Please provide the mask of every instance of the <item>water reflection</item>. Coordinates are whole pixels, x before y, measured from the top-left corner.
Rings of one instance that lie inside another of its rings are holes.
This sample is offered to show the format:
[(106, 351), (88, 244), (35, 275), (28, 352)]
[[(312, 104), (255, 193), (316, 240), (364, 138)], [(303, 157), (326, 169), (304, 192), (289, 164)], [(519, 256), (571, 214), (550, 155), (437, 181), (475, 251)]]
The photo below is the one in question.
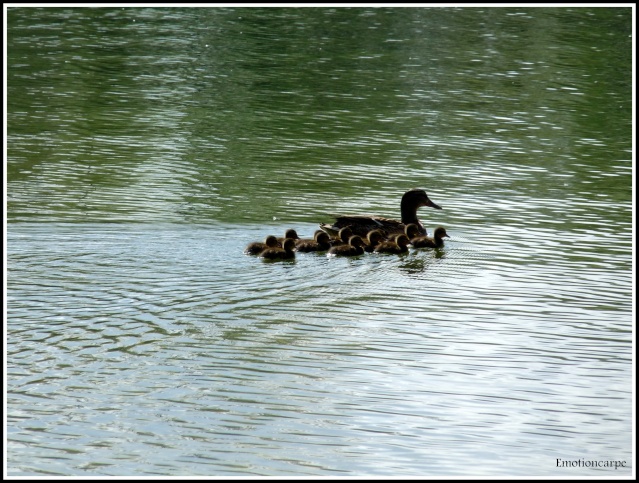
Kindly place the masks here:
[(401, 271), (402, 272), (412, 276), (417, 276), (430, 269), (435, 260), (446, 258), (446, 251), (445, 247), (440, 249), (419, 249), (404, 257), (403, 257), (401, 262), (398, 266)]

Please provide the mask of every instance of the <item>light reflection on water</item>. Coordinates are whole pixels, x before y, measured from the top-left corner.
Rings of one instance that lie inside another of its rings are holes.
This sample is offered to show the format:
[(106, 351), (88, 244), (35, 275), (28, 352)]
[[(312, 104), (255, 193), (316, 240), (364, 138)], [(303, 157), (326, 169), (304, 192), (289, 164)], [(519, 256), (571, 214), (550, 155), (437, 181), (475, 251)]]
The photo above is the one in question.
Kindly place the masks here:
[[(489, 235), (478, 229), (452, 238), (443, 250), (420, 250), (398, 257), (369, 254), (355, 259), (330, 259), (320, 254), (299, 254), (293, 262), (270, 263), (242, 254), (243, 245), (266, 234), (283, 232), (288, 226), (234, 226), (62, 225), (56, 226), (21, 225), (9, 233), (9, 315), (11, 336), (9, 377), (10, 443), (17, 452), (22, 440), (33, 458), (50, 456), (47, 474), (223, 474), (227, 475), (434, 474), (528, 474), (534, 464), (537, 471), (552, 475), (556, 457), (580, 458), (594, 443), (603, 454), (625, 454), (630, 349), (629, 280), (624, 261), (611, 255), (606, 278), (596, 266), (584, 263), (568, 272), (548, 266), (543, 256), (563, 250), (559, 245), (540, 250), (533, 245), (514, 254), (500, 250), (516, 236), (511, 229)], [(460, 465), (460, 459), (482, 461), (482, 467)], [(297, 225), (300, 234), (311, 234), (315, 225)], [(25, 461), (20, 466), (25, 474), (38, 470)], [(162, 460), (148, 460), (147, 452), (162, 452)], [(536, 449), (532, 463), (525, 454), (532, 444)], [(468, 241), (484, 239), (482, 250)]]

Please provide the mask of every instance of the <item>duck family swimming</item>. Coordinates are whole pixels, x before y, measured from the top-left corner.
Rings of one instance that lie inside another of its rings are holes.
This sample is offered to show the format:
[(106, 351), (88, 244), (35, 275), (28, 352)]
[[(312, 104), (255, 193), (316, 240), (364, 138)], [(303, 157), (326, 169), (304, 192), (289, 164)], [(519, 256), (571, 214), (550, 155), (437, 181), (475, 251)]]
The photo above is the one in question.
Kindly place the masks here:
[(244, 252), (249, 255), (257, 255), (264, 259), (279, 260), (295, 259), (295, 252), (326, 252), (329, 257), (359, 256), (365, 253), (389, 253), (400, 254), (408, 252), (408, 246), (415, 248), (440, 248), (444, 246), (443, 238), (449, 237), (444, 228), (440, 226), (436, 229), (432, 238), (427, 236), (426, 228), (417, 217), (417, 211), (421, 206), (443, 209), (430, 199), (424, 190), (412, 189), (404, 193), (400, 204), (401, 220), (392, 219), (379, 216), (359, 215), (337, 215), (333, 224), (320, 223), (320, 229), (314, 233), (313, 239), (301, 239), (293, 228), (286, 230), (284, 237), (278, 238), (273, 235), (267, 236), (263, 242), (253, 242), (246, 247)]
[(335, 222), (332, 224), (323, 223), (319, 225), (321, 229), (334, 236), (342, 227), (349, 227), (354, 235), (358, 235), (365, 238), (370, 230), (380, 229), (386, 237), (391, 237), (398, 234), (404, 234), (406, 225), (411, 224), (415, 224), (423, 236), (427, 235), (426, 229), (417, 217), (417, 210), (421, 207), (431, 207), (435, 209), (443, 209), (431, 200), (423, 189), (412, 189), (403, 194), (400, 205), (401, 220), (392, 219), (379, 216), (361, 215), (335, 215)]

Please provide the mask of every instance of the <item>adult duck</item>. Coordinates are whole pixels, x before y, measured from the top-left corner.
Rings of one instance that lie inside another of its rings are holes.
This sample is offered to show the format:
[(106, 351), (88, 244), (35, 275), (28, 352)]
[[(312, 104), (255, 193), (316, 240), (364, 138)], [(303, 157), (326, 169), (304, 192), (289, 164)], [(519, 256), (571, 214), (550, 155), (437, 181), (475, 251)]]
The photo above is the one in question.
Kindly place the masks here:
[(335, 246), (328, 250), (327, 256), (331, 257), (344, 256), (356, 256), (364, 254), (364, 242), (362, 238), (358, 235), (354, 235), (349, 238), (349, 243), (347, 244)]
[(270, 235), (265, 238), (264, 242), (253, 242), (248, 244), (244, 251), (245, 254), (252, 255), (258, 255), (268, 248), (275, 248), (279, 246), (276, 236)]
[(411, 242), (405, 234), (396, 235), (394, 242), (389, 241), (380, 243), (374, 250), (375, 253), (388, 253), (399, 254), (404, 253), (408, 251), (407, 245)]
[(291, 238), (288, 238), (283, 241), (282, 248), (276, 247), (266, 249), (259, 254), (261, 258), (274, 260), (281, 259), (291, 259), (295, 257), (295, 252), (293, 251), (295, 247), (295, 240)]
[(417, 216), (417, 210), (421, 207), (431, 207), (437, 209), (443, 209), (431, 200), (423, 189), (411, 189), (404, 194), (402, 198), (400, 207), (401, 215), (401, 220), (392, 219), (379, 216), (359, 215), (335, 215), (336, 221), (332, 224), (320, 224), (320, 228), (333, 236), (341, 228), (346, 227), (350, 227), (354, 235), (358, 235), (362, 237), (366, 237), (368, 232), (375, 229), (381, 230), (387, 238), (400, 234), (404, 234), (406, 224), (413, 223), (417, 225), (422, 235), (427, 235), (426, 230), (420, 221)]
[(444, 227), (439, 227), (435, 229), (433, 237), (419, 236), (414, 238), (410, 240), (410, 242), (414, 248), (440, 248), (444, 246), (443, 238), (449, 238)]
[(321, 230), (316, 230), (313, 240), (306, 240), (304, 239), (296, 241), (295, 250), (299, 252), (309, 252), (326, 251), (331, 247), (330, 243), (330, 239), (329, 235), (325, 232)]

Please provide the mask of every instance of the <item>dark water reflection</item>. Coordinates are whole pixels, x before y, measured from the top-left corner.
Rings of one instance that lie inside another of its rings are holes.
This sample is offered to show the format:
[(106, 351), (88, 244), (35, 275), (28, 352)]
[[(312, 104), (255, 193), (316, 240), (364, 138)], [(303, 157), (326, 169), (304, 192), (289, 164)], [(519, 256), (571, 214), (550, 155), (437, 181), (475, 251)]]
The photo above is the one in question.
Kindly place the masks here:
[[(288, 475), (299, 476), (480, 475), (629, 475), (630, 469), (557, 468), (556, 459), (631, 460), (632, 298), (631, 10), (627, 8), (325, 8), (8, 8), (7, 288), (8, 468), (12, 475)], [(292, 263), (267, 263), (241, 253), (247, 243), (293, 227), (306, 237), (333, 212), (366, 212), (398, 217), (401, 193), (421, 186), (444, 210), (420, 210), (429, 231), (443, 224), (452, 238), (443, 249), (414, 251), (400, 257), (367, 256), (345, 260), (300, 253)]]

